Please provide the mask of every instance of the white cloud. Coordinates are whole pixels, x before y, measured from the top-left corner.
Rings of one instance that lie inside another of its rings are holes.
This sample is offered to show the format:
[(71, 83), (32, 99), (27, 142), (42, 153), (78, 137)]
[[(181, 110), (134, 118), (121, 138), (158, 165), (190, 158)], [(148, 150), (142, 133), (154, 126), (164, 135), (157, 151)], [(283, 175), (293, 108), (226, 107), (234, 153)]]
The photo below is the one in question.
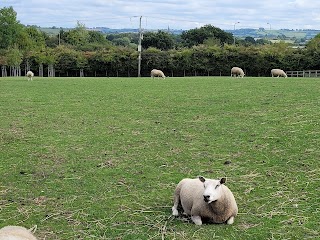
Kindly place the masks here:
[(168, 28), (188, 29), (198, 27), (207, 24), (211, 24), (224, 29), (232, 29), (235, 22), (240, 22), (236, 28), (256, 28), (263, 27), (267, 28), (271, 25), (273, 29), (286, 28), (294, 29), (306, 27), (320, 29), (320, 21), (316, 9), (320, 9), (320, 1), (306, 0), (277, 0), (261, 1), (251, 0), (247, 1), (239, 0), (164, 0), (160, 1), (152, 0), (93, 0), (89, 1), (79, 0), (58, 0), (54, 1), (42, 0), (0, 0), (0, 8), (7, 6), (13, 6), (21, 23), (26, 24), (32, 24), (42, 26), (51, 26), (74, 27), (78, 19), (88, 27), (101, 26), (116, 28), (138, 27), (139, 19), (132, 16), (143, 16), (143, 28)]
[(306, 9), (310, 9), (319, 8), (320, 4), (318, 1), (310, 0), (294, 0), (296, 1), (292, 1), (294, 6)]

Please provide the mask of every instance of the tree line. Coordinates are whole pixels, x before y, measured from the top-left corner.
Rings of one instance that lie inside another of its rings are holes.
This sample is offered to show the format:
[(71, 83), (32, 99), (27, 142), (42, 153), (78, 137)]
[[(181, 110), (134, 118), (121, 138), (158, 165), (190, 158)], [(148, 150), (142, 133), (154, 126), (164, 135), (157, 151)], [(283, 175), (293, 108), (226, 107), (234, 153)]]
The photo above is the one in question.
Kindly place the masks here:
[[(57, 35), (50, 35), (41, 31), (35, 26), (24, 26), (17, 19), (17, 15), (12, 7), (5, 7), (0, 10), (0, 56), (1, 76), (23, 76), (29, 69), (39, 76), (118, 76), (125, 77), (138, 76), (138, 57), (137, 46), (140, 36), (136, 33), (114, 34), (105, 35), (99, 32), (87, 30), (84, 25), (78, 22), (75, 28), (68, 31), (61, 29)], [(219, 76), (229, 75), (231, 67), (236, 66), (243, 68), (247, 76), (270, 76), (271, 68), (281, 68), (285, 70), (313, 70), (320, 69), (320, 34), (309, 41), (304, 49), (296, 49), (284, 42), (272, 43), (262, 39), (256, 40), (247, 36), (244, 40), (236, 39), (235, 44), (233, 35), (211, 25), (207, 25), (202, 27), (185, 31), (179, 35), (174, 35), (167, 31), (145, 32), (143, 36), (142, 49), (141, 76), (149, 76), (152, 68), (162, 69), (167, 76)]]

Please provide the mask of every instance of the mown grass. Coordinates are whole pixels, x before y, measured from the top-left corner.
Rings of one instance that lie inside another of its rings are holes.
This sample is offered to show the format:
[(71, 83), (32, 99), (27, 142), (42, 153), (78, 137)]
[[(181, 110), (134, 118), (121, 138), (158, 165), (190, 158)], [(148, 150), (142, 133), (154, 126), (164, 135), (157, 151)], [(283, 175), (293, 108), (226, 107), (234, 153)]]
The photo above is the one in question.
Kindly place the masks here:
[[(36, 235), (41, 239), (312, 239), (319, 237), (319, 158), (320, 80), (305, 78), (256, 78), (232, 79), (228, 77), (192, 77), (188, 78), (168, 78), (164, 80), (141, 78), (38, 78), (29, 83), (25, 78), (0, 78), (0, 227), (11, 224), (29, 227), (37, 226)], [(238, 203), (239, 213), (234, 225), (209, 225), (197, 226), (185, 220), (171, 217), (172, 196), (176, 184), (183, 178), (200, 175), (212, 178), (227, 177), (227, 184), (234, 194)]]

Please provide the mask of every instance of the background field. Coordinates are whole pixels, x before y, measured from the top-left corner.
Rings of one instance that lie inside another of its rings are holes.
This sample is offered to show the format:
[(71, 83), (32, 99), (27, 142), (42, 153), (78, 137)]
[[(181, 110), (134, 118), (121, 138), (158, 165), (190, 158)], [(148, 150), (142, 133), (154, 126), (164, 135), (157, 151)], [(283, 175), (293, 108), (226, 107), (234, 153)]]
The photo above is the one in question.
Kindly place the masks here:
[[(233, 79), (228, 77), (168, 78), (164, 80), (141, 78), (38, 78), (29, 83), (25, 78), (0, 78), (0, 227), (10, 224), (32, 227), (37, 225), (36, 234), (40, 239), (246, 239), (319, 239), (319, 205), (320, 113), (320, 80), (307, 78), (255, 78)], [(183, 178), (200, 175), (212, 178), (227, 177), (227, 185), (233, 191), (239, 207), (239, 214), (233, 225), (210, 225), (196, 226), (185, 219), (171, 217), (172, 196), (176, 184)]]

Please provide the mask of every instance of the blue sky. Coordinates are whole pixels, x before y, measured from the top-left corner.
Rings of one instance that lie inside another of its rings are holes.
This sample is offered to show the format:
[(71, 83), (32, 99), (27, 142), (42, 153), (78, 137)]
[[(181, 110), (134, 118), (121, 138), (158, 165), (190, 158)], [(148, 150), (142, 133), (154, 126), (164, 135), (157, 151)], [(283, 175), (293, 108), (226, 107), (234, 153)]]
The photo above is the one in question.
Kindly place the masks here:
[(267, 29), (279, 29), (283, 28), (294, 29), (304, 29), (309, 28), (316, 29), (320, 29), (320, 0), (269, 0), (265, 1), (255, 0), (166, 0), (159, 1), (151, 0), (90, 0), (90, 1), (78, 0), (0, 0), (0, 8), (12, 6), (17, 13), (17, 18), (23, 25), (35, 25), (45, 27), (75, 27), (78, 21), (88, 27), (98, 27), (103, 26), (113, 28), (138, 28), (139, 24), (139, 16), (142, 16), (142, 27), (145, 29), (164, 29), (168, 28), (175, 29), (190, 29), (202, 26), (206, 24), (211, 24), (222, 29), (247, 28), (258, 28), (263, 27)]

